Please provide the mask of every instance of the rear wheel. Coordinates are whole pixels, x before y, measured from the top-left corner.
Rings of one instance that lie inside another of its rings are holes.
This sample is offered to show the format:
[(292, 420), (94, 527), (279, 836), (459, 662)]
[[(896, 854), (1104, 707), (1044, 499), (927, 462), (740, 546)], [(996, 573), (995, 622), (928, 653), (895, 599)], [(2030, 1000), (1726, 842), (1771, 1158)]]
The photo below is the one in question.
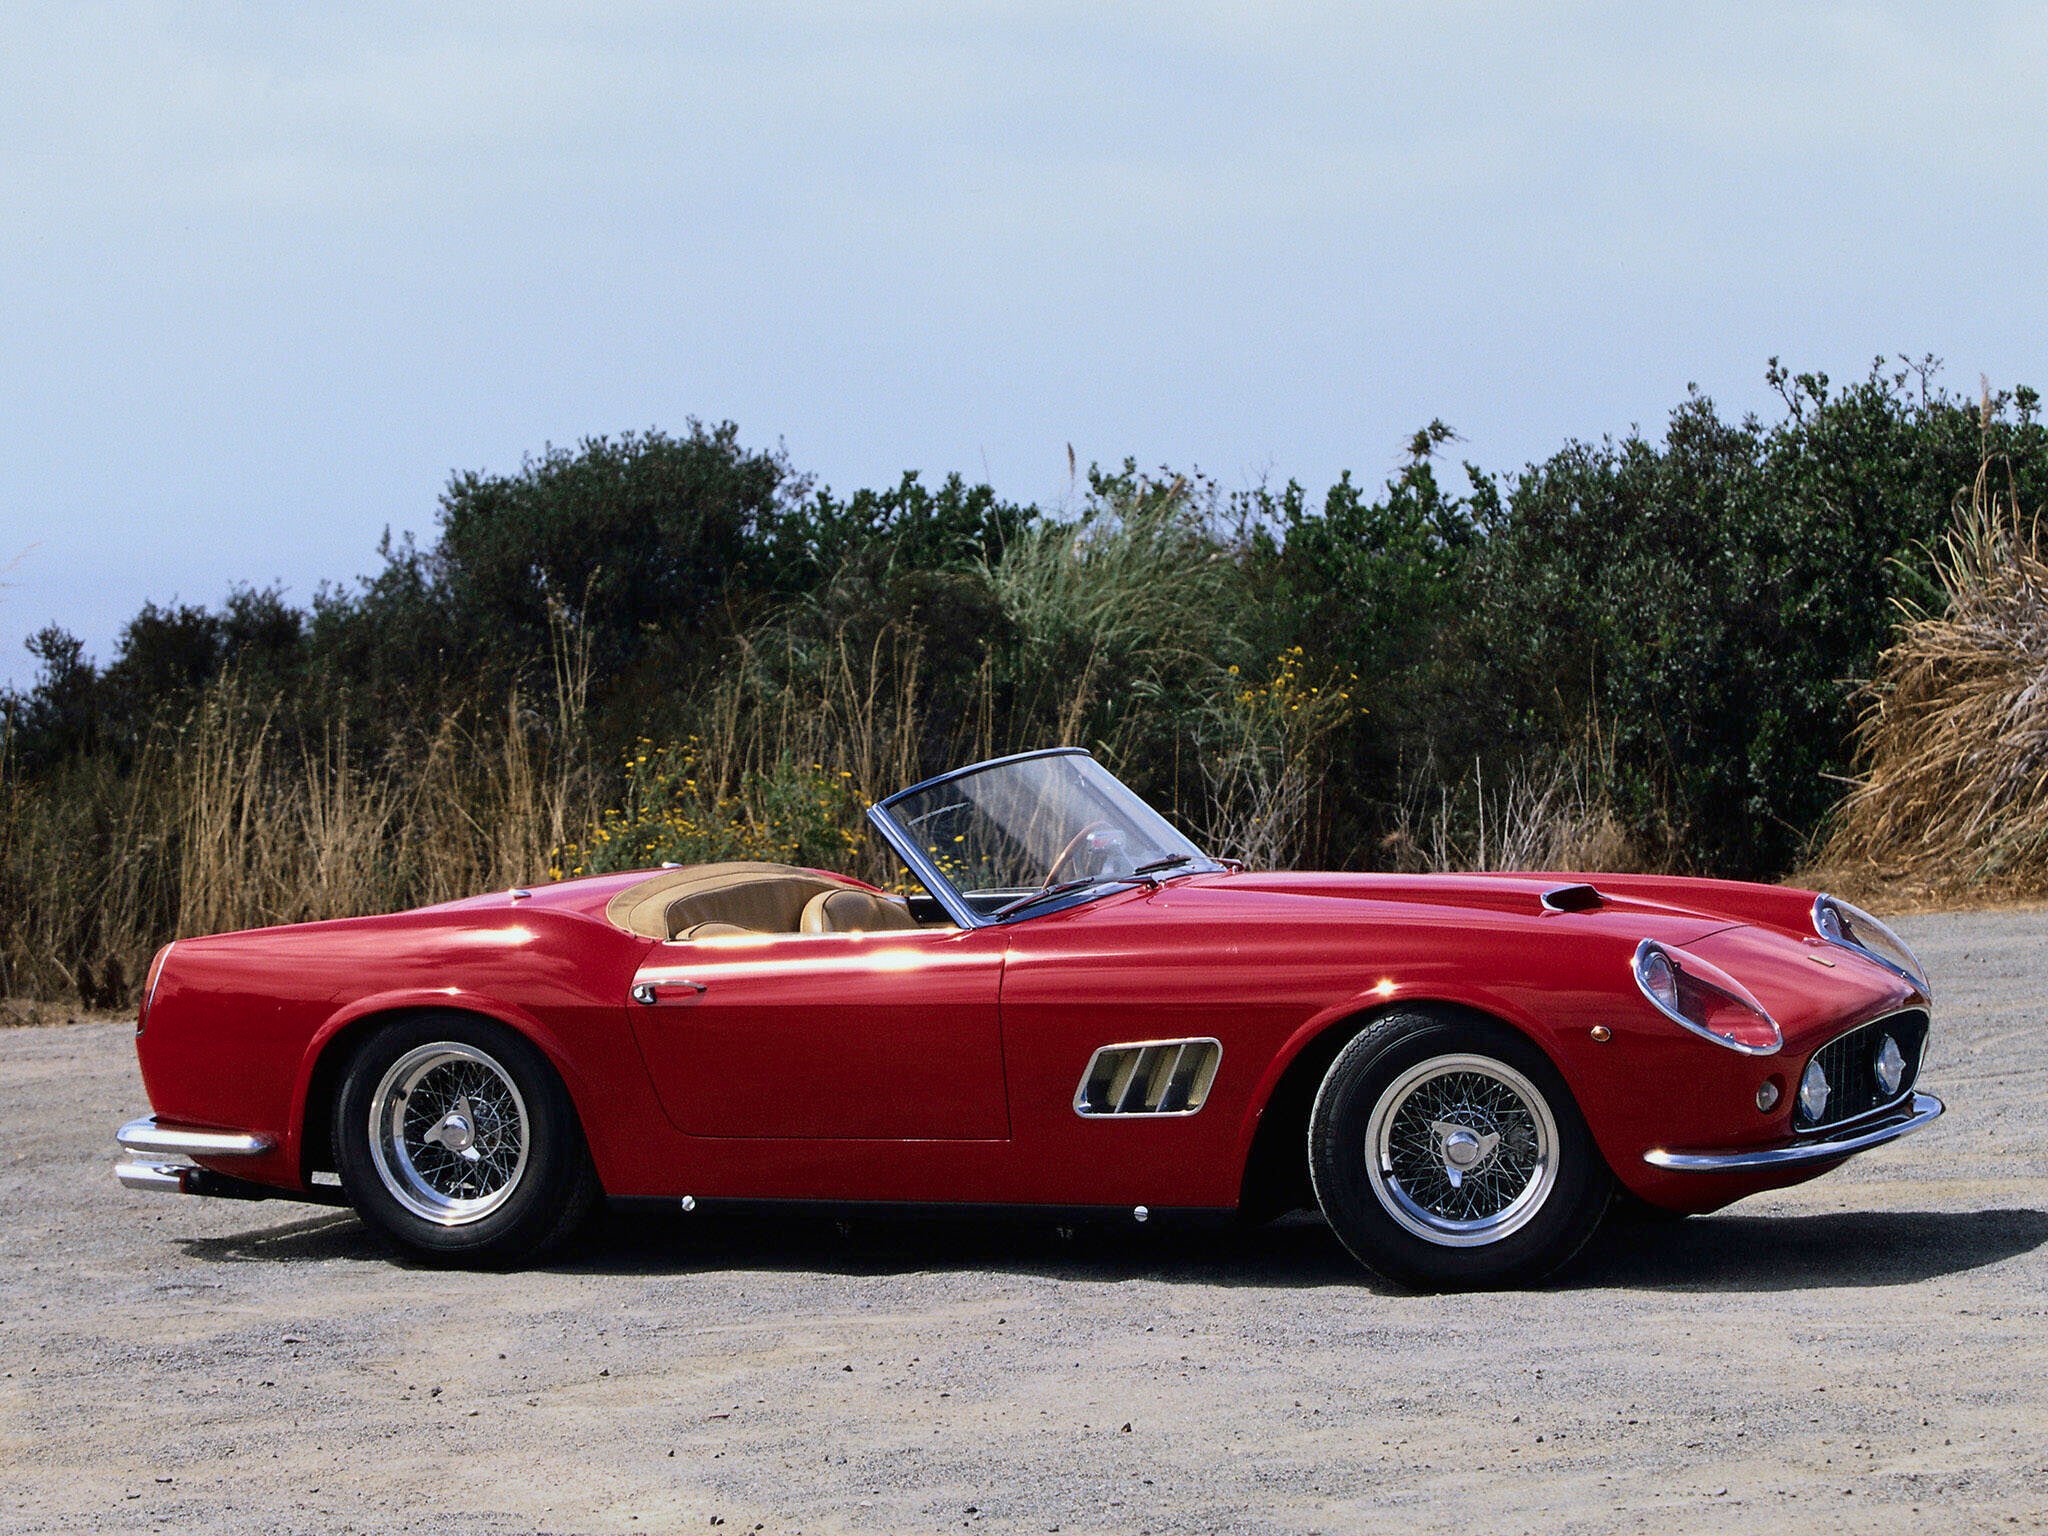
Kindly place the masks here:
[(346, 1195), (368, 1224), (407, 1250), (435, 1261), (484, 1265), (516, 1263), (536, 1257), (569, 1236), (594, 1205), (599, 1191), (572, 1103), (546, 1057), (515, 1031), (471, 1015), (443, 1012), (397, 1020), (377, 1031), (359, 1048), (344, 1077), (333, 1118), (334, 1158)]
[(1339, 1053), (1325, 1077), (1310, 1116), (1309, 1165), (1318, 1203), (1341, 1241), (1362, 1264), (1389, 1279), (1421, 1290), (1531, 1284), (1568, 1262), (1591, 1236), (1608, 1204), (1613, 1182), (1560, 1076), (1540, 1050), (1510, 1029), (1479, 1017), (1403, 1012), (1379, 1018)]

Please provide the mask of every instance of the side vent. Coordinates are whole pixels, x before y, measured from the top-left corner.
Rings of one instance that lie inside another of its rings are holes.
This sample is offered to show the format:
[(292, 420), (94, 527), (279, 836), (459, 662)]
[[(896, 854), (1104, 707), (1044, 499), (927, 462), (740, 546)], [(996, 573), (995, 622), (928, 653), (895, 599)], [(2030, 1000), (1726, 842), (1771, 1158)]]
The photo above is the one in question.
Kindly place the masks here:
[(1100, 1047), (1092, 1056), (1075, 1095), (1074, 1108), (1080, 1116), (1191, 1115), (1201, 1110), (1217, 1073), (1221, 1055), (1220, 1041), (1210, 1038), (1125, 1043)]

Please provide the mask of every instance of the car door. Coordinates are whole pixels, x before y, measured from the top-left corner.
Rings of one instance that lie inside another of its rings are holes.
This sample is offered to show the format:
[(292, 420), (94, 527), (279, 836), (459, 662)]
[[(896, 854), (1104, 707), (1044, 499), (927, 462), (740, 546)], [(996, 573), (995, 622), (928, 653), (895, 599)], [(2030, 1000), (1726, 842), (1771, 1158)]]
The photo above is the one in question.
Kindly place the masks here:
[(1010, 1134), (997, 1003), (1005, 949), (1001, 931), (941, 929), (863, 934), (756, 935), (656, 944), (640, 966), (628, 1010), (664, 1109), (679, 1130), (698, 1137), (1000, 1141)]

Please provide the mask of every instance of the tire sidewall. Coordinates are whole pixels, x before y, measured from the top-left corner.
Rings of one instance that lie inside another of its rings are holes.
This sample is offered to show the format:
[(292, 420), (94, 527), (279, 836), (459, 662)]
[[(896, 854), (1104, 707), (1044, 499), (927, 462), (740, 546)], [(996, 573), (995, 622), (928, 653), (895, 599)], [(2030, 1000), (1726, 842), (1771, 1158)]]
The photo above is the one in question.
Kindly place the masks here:
[[(362, 1043), (350, 1062), (340, 1087), (333, 1118), (333, 1154), (344, 1192), (367, 1224), (406, 1250), (431, 1260), (477, 1263), (510, 1262), (536, 1252), (563, 1223), (572, 1203), (586, 1195), (588, 1159), (576, 1114), (558, 1075), (540, 1050), (512, 1029), (472, 1015), (451, 1012), (413, 1015), (384, 1025)], [(448, 1227), (426, 1220), (404, 1206), (385, 1185), (371, 1154), (370, 1105), (385, 1072), (402, 1056), (420, 1046), (444, 1042), (466, 1045), (492, 1058), (515, 1083), (527, 1109), (529, 1145), (527, 1164), (512, 1195), (494, 1211), (471, 1223)]]
[[(1377, 1019), (1341, 1050), (1326, 1074), (1310, 1115), (1309, 1165), (1317, 1201), (1338, 1238), (1362, 1265), (1413, 1289), (1449, 1289), (1534, 1283), (1566, 1262), (1585, 1244), (1606, 1209), (1613, 1182), (1563, 1079), (1544, 1052), (1522, 1035), (1492, 1020), (1462, 1014), (1402, 1012)], [(1520, 1228), (1493, 1243), (1463, 1248), (1434, 1243), (1402, 1227), (1381, 1203), (1367, 1172), (1367, 1129), (1374, 1107), (1400, 1075), (1423, 1061), (1445, 1055), (1477, 1055), (1495, 1060), (1525, 1076), (1546, 1100), (1557, 1129), (1555, 1181), (1539, 1209)]]

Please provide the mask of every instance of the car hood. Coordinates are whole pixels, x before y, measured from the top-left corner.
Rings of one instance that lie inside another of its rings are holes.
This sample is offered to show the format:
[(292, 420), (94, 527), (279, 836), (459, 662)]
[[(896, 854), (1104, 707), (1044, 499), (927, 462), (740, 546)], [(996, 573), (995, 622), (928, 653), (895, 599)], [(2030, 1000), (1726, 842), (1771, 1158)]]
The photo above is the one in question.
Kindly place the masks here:
[(1433, 949), (1456, 948), (1479, 926), (1614, 945), (1618, 958), (1645, 938), (1686, 949), (1736, 977), (1760, 1000), (1784, 1030), (1789, 1047), (1914, 1001), (1913, 989), (1878, 963), (1819, 941), (1801, 922), (1812, 893), (1733, 882), (1645, 877), (1506, 874), (1413, 875), (1284, 873), (1207, 876), (1176, 883), (1160, 896), (1186, 916), (1216, 915), (1259, 926), (1349, 920), (1383, 933), (1398, 927), (1436, 930)]
[[(1175, 884), (1181, 900), (1192, 906), (1218, 902), (1240, 906), (1246, 916), (1307, 917), (1372, 916), (1385, 920), (1467, 917), (1478, 914), (1499, 918), (1555, 921), (1568, 916), (1577, 925), (1599, 930), (1625, 928), (1637, 935), (1684, 945), (1737, 924), (1742, 918), (1669, 898), (1600, 889), (1596, 877), (1549, 874), (1451, 874), (1427, 875), (1292, 872), (1207, 876)], [(1544, 901), (1551, 892), (1570, 909), (1561, 912)]]

